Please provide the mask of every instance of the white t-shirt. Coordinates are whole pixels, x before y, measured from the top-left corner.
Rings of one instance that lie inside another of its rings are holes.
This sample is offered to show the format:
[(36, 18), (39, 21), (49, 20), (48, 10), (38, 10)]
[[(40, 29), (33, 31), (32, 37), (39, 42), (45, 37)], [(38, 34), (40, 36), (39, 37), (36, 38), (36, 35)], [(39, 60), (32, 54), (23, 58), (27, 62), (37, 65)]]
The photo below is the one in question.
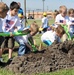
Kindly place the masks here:
[(25, 36), (22, 36), (25, 43), (28, 43), (28, 39), (27, 35), (23, 35)]
[[(19, 42), (19, 41), (23, 43), (28, 43), (28, 39), (27, 35), (22, 35), (24, 36), (16, 36), (14, 37), (17, 42)], [(25, 30), (29, 28), (30, 27), (27, 27), (22, 30)]]
[(48, 27), (48, 18), (47, 17), (43, 17), (42, 20), (42, 25), (43, 23), (42, 27), (44, 28)]
[(25, 27), (24, 23), (23, 25), (24, 19), (22, 19), (18, 18), (20, 19), (21, 29), (22, 31)]
[(16, 16), (12, 16), (10, 15), (10, 11), (9, 11), (4, 19), (2, 28), (4, 32), (14, 32), (15, 30), (16, 27), (19, 31), (21, 28), (21, 26), (20, 21), (17, 15)]
[(71, 24), (68, 16), (62, 17), (61, 14), (58, 14), (55, 19), (55, 22), (61, 23), (65, 23), (64, 22), (68, 25)]
[(4, 19), (0, 18), (0, 32), (3, 32), (2, 26), (3, 24), (3, 20)]
[(48, 31), (44, 33), (41, 37), (41, 41), (43, 42), (44, 40), (48, 40), (52, 42), (53, 43), (56, 39), (59, 43), (60, 42), (60, 38), (57, 36), (55, 32), (51, 30), (52, 31)]
[[(21, 45), (22, 44), (28, 43), (28, 40), (27, 35), (23, 35), (25, 36), (15, 36), (14, 38), (19, 44), (21, 41)], [(24, 38), (23, 39), (23, 37), (24, 37)]]
[[(71, 25), (70, 28), (70, 32), (73, 33), (74, 33), (74, 25)], [(69, 17), (71, 23), (74, 23), (74, 17)]]

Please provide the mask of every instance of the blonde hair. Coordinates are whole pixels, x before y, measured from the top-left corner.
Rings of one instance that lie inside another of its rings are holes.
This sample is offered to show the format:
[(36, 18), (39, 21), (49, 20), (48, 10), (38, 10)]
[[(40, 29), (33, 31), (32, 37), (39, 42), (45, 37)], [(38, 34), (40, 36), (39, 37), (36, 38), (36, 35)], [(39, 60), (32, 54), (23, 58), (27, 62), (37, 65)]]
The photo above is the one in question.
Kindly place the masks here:
[(63, 5), (59, 7), (59, 11), (60, 13), (64, 10), (67, 11), (67, 9), (65, 5)]
[(32, 31), (34, 36), (39, 30), (39, 28), (35, 20), (30, 26), (31, 30), (31, 33)]
[(50, 25), (51, 30), (55, 31), (56, 28), (54, 26)]
[(60, 24), (56, 29), (55, 27), (55, 32), (61, 35), (65, 34), (65, 32), (62, 26)]
[(4, 12), (9, 10), (8, 6), (3, 2), (0, 2), (0, 12)]
[(74, 13), (74, 9), (72, 7), (70, 10), (69, 8), (68, 15), (70, 15), (72, 13)]

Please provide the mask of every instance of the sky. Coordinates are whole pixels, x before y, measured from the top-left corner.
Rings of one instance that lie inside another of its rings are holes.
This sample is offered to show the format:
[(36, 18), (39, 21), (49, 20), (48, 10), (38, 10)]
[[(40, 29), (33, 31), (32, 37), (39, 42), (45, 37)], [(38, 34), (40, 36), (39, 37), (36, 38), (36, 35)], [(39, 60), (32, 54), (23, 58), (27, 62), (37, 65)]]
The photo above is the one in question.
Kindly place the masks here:
[[(70, 8), (74, 8), (74, 0), (45, 0), (44, 3), (44, 10), (52, 10), (52, 11), (60, 9), (59, 8), (59, 6), (64, 5), (69, 9)], [(41, 11), (43, 8), (43, 1), (41, 0), (26, 0), (26, 10), (36, 10), (40, 9)], [(20, 2), (21, 4), (22, 9), (24, 9), (24, 0), (1, 0), (4, 2), (9, 6), (12, 1)]]

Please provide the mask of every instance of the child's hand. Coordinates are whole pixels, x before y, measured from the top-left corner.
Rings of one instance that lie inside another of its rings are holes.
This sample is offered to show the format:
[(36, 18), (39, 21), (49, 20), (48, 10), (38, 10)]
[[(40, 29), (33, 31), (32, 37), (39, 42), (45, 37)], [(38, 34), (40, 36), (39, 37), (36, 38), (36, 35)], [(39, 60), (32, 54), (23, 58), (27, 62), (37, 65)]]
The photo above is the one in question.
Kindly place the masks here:
[(33, 50), (31, 44), (30, 47), (29, 47), (31, 51)]
[(63, 24), (66, 25), (66, 21), (63, 21)]
[(19, 31), (18, 30), (17, 27), (14, 31), (15, 32)]
[(10, 32), (10, 37), (11, 37), (15, 36), (11, 33), (13, 32)]
[(17, 32), (18, 30), (18, 29), (15, 25), (14, 27), (14, 32)]

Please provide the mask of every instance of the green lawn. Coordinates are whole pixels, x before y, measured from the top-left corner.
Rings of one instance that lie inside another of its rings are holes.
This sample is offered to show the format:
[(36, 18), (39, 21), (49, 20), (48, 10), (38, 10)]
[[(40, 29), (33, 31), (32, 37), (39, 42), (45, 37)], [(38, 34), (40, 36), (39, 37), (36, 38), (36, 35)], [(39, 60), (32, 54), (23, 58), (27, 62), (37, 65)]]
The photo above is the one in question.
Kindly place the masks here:
[[(37, 75), (74, 75), (74, 69), (70, 69), (66, 70), (62, 70), (55, 72), (46, 73), (34, 74)], [(14, 73), (6, 70), (7, 69), (1, 69), (0, 67), (0, 75), (16, 75)], [(22, 73), (22, 75), (23, 75), (23, 74)]]
[(74, 75), (74, 69), (69, 69), (67, 70), (61, 70), (56, 72), (52, 72), (43, 74), (36, 74), (39, 75)]
[[(41, 20), (28, 20), (28, 21), (27, 25), (31, 25), (30, 24), (34, 22), (32, 21), (36, 21), (39, 27), (41, 24)], [(49, 25), (53, 24), (54, 23), (54, 19), (50, 19), (52, 20), (49, 20)]]
[[(41, 74), (43, 73), (39, 74), (34, 74), (37, 75), (74, 75), (74, 69), (71, 69), (67, 70), (61, 70), (56, 72)], [(9, 72), (9, 71), (3, 68), (0, 68), (0, 75), (16, 75), (12, 72)], [(42, 43), (40, 39), (41, 34), (36, 34), (38, 35), (34, 36), (34, 38), (36, 42), (37, 45), (41, 45), (39, 44)], [(7, 61), (8, 59), (8, 52), (7, 54), (3, 54), (4, 61)], [(35, 20), (39, 26), (41, 25), (41, 20)], [(34, 20), (28, 20), (28, 24), (26, 25), (30, 25)], [(49, 20), (49, 23), (50, 25), (54, 23), (54, 20)], [(13, 52), (13, 57), (17, 56), (17, 52)], [(17, 42), (15, 45), (18, 46)], [(45, 46), (45, 45), (44, 44), (44, 46)]]

